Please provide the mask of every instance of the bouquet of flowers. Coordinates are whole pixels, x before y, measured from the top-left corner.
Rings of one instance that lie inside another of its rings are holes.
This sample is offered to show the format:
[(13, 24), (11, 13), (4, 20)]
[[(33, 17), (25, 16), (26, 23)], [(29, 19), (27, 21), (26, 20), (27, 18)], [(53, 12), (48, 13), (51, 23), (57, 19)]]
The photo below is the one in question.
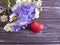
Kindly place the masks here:
[[(10, 32), (18, 32), (23, 29), (23, 30), (26, 29), (27, 27), (30, 27), (33, 32), (40, 32), (40, 31), (43, 28), (43, 25), (35, 21), (34, 21), (34, 19), (38, 19), (39, 18), (39, 15), (41, 10), (38, 9), (41, 9), (41, 6), (42, 6), (42, 1), (41, 0), (38, 0), (36, 1), (36, 0), (15, 0), (16, 1), (12, 0), (12, 1), (9, 0), (6, 1), (9, 3), (6, 5), (7, 6), (8, 15), (9, 15), (9, 17), (5, 15), (3, 15), (1, 16), (1, 20), (2, 22), (6, 22), (8, 20), (8, 23), (4, 26), (4, 30), (8, 32), (10, 31)], [(11, 2), (14, 1), (14, 3)], [(3, 12), (3, 10), (1, 12)], [(5, 12), (6, 14), (7, 12)], [(8, 19), (9, 19), (9, 20)]]

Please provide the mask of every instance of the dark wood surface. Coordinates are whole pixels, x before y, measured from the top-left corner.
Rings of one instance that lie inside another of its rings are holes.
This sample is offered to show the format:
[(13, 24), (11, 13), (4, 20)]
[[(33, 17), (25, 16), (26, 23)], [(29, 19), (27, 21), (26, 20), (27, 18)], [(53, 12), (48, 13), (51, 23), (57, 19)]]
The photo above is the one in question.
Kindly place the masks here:
[(33, 45), (31, 44), (36, 45), (41, 45), (39, 44), (44, 45), (51, 45), (49, 44), (54, 45), (60, 45), (60, 0), (41, 0), (43, 1), (42, 5), (43, 3), (42, 8), (43, 8), (41, 13), (40, 14), (40, 18), (36, 21), (41, 22), (44, 24), (44, 29), (40, 32), (42, 33), (38, 33), (36, 34), (28, 30), (21, 31), (17, 33), (10, 33), (4, 32), (0, 32), (0, 41), (1, 45), (6, 44), (4, 45), (9, 45), (7, 44), (12, 45), (25, 45), (23, 44), (28, 45)]

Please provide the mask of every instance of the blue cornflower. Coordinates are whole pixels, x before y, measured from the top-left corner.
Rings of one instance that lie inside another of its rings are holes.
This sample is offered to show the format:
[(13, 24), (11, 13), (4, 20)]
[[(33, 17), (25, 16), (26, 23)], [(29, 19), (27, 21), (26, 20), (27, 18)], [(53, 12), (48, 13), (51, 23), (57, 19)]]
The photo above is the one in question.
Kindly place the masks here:
[(18, 25), (14, 25), (12, 28), (13, 33), (14, 32), (18, 32), (20, 30), (20, 26)]
[(16, 3), (12, 8), (11, 10), (13, 13), (17, 13), (14, 11), (19, 7)]
[(23, 2), (21, 6), (19, 6), (16, 4), (14, 5), (14, 9), (12, 9), (12, 12), (18, 14), (18, 16), (17, 21), (18, 25), (14, 25), (12, 29), (14, 29), (12, 30), (18, 32), (21, 28), (21, 27), (25, 29), (26, 27), (25, 26), (33, 21), (33, 19), (35, 15), (35, 10), (37, 7), (34, 3), (33, 5), (29, 3), (25, 5), (24, 4), (26, 3)]

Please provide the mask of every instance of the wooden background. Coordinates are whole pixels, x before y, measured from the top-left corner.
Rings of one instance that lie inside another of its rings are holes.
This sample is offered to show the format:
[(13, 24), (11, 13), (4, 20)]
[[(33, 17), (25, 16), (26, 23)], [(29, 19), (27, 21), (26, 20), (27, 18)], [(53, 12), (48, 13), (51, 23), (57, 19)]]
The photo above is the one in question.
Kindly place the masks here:
[(0, 32), (0, 45), (9, 45), (7, 44), (12, 45), (33, 45), (31, 44), (36, 45), (41, 45), (39, 44), (44, 45), (51, 45), (49, 44), (54, 45), (60, 45), (60, 0), (42, 0), (43, 4), (42, 2), (43, 5), (42, 6), (43, 10), (40, 14), (40, 18), (36, 21), (41, 22), (43, 23), (45, 27), (44, 28), (41, 32), (41, 33), (34, 34), (34, 33), (28, 30), (21, 31), (17, 33), (10, 33), (2, 32), (4, 33)]

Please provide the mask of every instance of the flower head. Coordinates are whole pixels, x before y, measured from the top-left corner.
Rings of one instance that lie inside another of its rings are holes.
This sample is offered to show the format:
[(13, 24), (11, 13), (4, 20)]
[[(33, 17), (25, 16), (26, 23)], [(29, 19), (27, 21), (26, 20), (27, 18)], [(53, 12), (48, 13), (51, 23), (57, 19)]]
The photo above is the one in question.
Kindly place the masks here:
[(12, 27), (11, 29), (10, 24), (6, 24), (8, 25), (5, 25), (4, 30), (8, 32), (11, 31), (12, 33)]
[(12, 28), (14, 24), (15, 26), (15, 23), (9, 23), (5, 25), (4, 30), (8, 32), (10, 32), (8, 31), (12, 32)]
[(4, 22), (8, 20), (7, 18), (8, 17), (4, 15), (2, 16), (1, 17), (1, 21)]
[(39, 10), (37, 9), (36, 8), (35, 13), (36, 13), (34, 18), (38, 19), (39, 17)]
[(16, 19), (15, 15), (16, 17), (16, 14), (12, 14), (8, 17), (10, 17), (10, 21), (9, 19), (10, 22)]
[[(36, 5), (40, 3), (38, 2), (39, 3), (34, 4), (36, 3), (32, 4), (31, 1), (32, 0), (17, 0), (15, 5), (13, 6), (12, 11), (13, 13), (17, 14), (17, 22), (16, 20), (17, 24), (12, 26), (12, 31), (17, 32), (21, 29), (21, 26), (24, 30), (26, 27), (25, 26), (29, 24), (33, 21), (34, 18), (38, 18), (39, 16), (39, 10), (37, 9), (38, 7), (38, 5)], [(11, 20), (15, 18), (14, 15), (11, 15), (10, 18)]]
[(19, 32), (20, 28), (20, 26), (18, 25), (13, 25), (12, 30), (14, 32)]

